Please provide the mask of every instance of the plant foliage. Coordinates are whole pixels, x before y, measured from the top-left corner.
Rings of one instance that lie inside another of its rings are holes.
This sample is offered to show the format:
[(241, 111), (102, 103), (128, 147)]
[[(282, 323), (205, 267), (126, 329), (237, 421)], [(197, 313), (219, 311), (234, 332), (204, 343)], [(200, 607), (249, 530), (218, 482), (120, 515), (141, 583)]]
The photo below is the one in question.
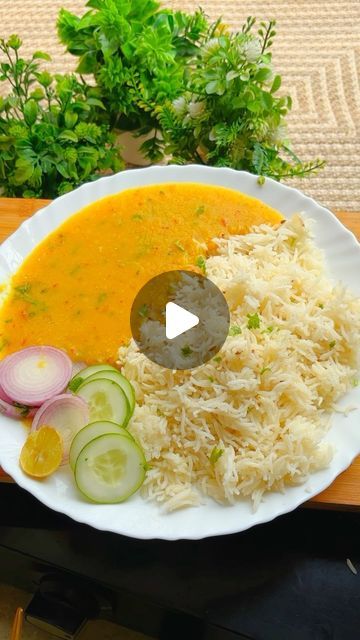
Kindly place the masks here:
[[(68, 51), (80, 59), (76, 70), (81, 74), (93, 74), (110, 117), (111, 127), (129, 130), (137, 129), (140, 135), (158, 127), (155, 107), (175, 98), (183, 91), (183, 80), (187, 62), (195, 53), (207, 34), (208, 24), (202, 11), (196, 11), (193, 15), (162, 9), (156, 0), (88, 0), (89, 9), (81, 18), (62, 8), (58, 21), (58, 34)], [(157, 160), (161, 154), (161, 139), (156, 138), (143, 149), (151, 160)]]
[(56, 76), (40, 69), (39, 62), (51, 60), (47, 53), (36, 51), (28, 61), (18, 56), (22, 41), (14, 34), (6, 41), (0, 38), (0, 51), (4, 60), (0, 65), (0, 81), (10, 84), (10, 93), (4, 98), (0, 98), (0, 190), (7, 196), (18, 196), (51, 198), (64, 193), (85, 182), (96, 178), (99, 172), (121, 169), (118, 150), (113, 144), (113, 137), (107, 125), (99, 123), (99, 114), (104, 108), (98, 89), (85, 84), (74, 75)]
[(320, 160), (304, 163), (291, 151), (287, 135), (285, 118), (291, 108), (291, 97), (278, 94), (281, 84), (281, 77), (274, 73), (272, 66), (271, 45), (276, 34), (274, 21), (261, 22), (256, 34), (255, 18), (248, 18), (241, 32), (231, 33), (218, 23), (213, 36), (202, 45), (189, 63), (190, 73), (184, 77), (184, 94), (157, 107), (157, 114), (167, 146), (166, 150), (176, 163), (198, 162), (221, 167), (230, 167), (273, 178), (277, 180), (297, 176), (303, 177), (321, 168), (324, 163)]

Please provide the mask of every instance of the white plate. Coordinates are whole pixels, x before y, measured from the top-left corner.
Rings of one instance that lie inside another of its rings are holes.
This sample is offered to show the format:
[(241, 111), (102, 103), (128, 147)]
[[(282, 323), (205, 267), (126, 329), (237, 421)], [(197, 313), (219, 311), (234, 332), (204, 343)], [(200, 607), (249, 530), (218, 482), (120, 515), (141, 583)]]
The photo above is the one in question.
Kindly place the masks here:
[[(87, 503), (77, 492), (69, 472), (66, 467), (44, 481), (36, 481), (23, 474), (18, 463), (19, 453), (26, 436), (23, 425), (4, 417), (0, 416), (0, 465), (13, 477), (15, 481), (49, 507), (96, 528), (143, 539), (158, 538), (172, 540), (182, 538), (194, 539), (238, 532), (292, 510), (327, 487), (346, 468), (360, 451), (360, 434), (359, 411), (355, 410), (346, 417), (336, 413), (328, 439), (335, 446), (336, 452), (329, 468), (312, 475), (305, 485), (288, 488), (284, 494), (272, 493), (265, 496), (257, 511), (253, 514), (250, 502), (241, 502), (233, 506), (221, 506), (210, 500), (200, 507), (190, 508), (165, 515), (157, 504), (143, 501), (138, 494), (121, 505), (95, 505)], [(179, 166), (157, 167), (127, 171), (85, 185), (59, 198), (27, 220), (0, 248), (0, 281), (6, 280), (20, 265), (23, 260), (45, 236), (71, 215), (99, 198), (136, 186), (170, 182), (194, 182), (219, 185), (237, 190), (260, 199), (287, 217), (300, 210), (316, 221), (314, 230), (317, 244), (325, 251), (331, 275), (348, 285), (355, 294), (360, 295), (360, 246), (353, 235), (343, 227), (333, 214), (296, 190), (267, 179), (263, 186), (258, 185), (256, 176), (243, 172), (199, 166)], [(360, 388), (355, 388), (346, 397), (345, 404), (360, 404)]]

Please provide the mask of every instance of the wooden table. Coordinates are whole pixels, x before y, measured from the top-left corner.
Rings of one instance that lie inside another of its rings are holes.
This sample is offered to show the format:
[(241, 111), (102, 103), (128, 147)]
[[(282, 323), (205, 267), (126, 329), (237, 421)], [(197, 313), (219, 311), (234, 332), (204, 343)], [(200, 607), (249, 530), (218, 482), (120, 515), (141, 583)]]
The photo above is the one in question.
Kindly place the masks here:
[[(346, 471), (341, 474), (330, 487), (309, 501), (309, 506), (316, 506), (324, 508), (360, 508), (360, 455)], [(21, 224), (24, 220), (30, 216), (37, 210), (47, 204), (47, 200), (15, 199), (10, 199), (0, 198), (0, 243)], [(337, 215), (342, 222), (346, 226), (360, 239), (360, 213), (339, 212)], [(9, 478), (3, 475), (3, 479), (9, 481)]]

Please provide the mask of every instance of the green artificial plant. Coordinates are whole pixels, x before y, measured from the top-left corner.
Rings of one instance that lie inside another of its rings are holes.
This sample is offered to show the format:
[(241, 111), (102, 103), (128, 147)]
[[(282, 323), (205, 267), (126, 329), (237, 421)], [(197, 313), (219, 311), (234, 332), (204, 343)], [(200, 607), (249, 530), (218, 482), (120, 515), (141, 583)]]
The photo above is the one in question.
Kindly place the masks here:
[(6, 82), (9, 87), (9, 94), (0, 98), (0, 191), (6, 196), (18, 196), (52, 198), (62, 194), (85, 182), (96, 178), (100, 172), (117, 170), (121, 168), (118, 149), (113, 145), (113, 137), (108, 126), (101, 123), (99, 114), (104, 108), (97, 88), (86, 85), (74, 75), (54, 76), (40, 68), (39, 63), (43, 60), (49, 61), (51, 57), (40, 51), (35, 52), (28, 61), (19, 56), (21, 41), (15, 34), (5, 40), (0, 38), (0, 52), (3, 60), (0, 64), (0, 82)]
[(140, 136), (154, 130), (154, 136), (143, 145), (142, 150), (151, 161), (158, 161), (162, 156), (162, 140), (158, 133), (159, 124), (156, 113), (157, 107), (166, 101), (174, 99), (183, 92), (184, 77), (189, 71), (187, 63), (208, 36), (209, 25), (202, 11), (197, 11), (192, 15), (161, 8), (157, 0), (89, 0), (86, 5), (90, 8), (81, 18), (62, 8), (58, 21), (59, 36), (69, 52), (79, 58), (77, 72), (82, 75), (92, 74), (100, 91), (112, 128), (124, 130), (136, 130)]
[(206, 41), (189, 62), (189, 71), (184, 78), (184, 92), (174, 100), (158, 106), (156, 111), (167, 146), (166, 151), (176, 163), (198, 162), (215, 166), (246, 170), (259, 175), (261, 183), (266, 175), (278, 180), (296, 176), (303, 177), (321, 168), (325, 164), (320, 160), (303, 163), (291, 150), (287, 134), (285, 118), (291, 108), (291, 97), (279, 94), (281, 77), (273, 72), (271, 47), (275, 33), (275, 21), (262, 22), (255, 33), (255, 18), (248, 18), (241, 32), (231, 33), (224, 29)]

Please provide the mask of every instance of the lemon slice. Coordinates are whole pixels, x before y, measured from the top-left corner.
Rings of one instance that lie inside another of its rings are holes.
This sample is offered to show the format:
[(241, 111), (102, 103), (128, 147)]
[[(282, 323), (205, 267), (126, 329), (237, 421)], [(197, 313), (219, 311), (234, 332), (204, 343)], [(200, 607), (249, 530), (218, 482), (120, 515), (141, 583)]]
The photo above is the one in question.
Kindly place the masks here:
[(61, 463), (63, 455), (63, 444), (60, 434), (53, 428), (49, 426), (43, 426), (40, 429), (30, 433), (22, 449), (20, 456), (20, 465), (23, 471), (28, 475), (35, 478), (44, 478), (50, 475), (57, 470)]

